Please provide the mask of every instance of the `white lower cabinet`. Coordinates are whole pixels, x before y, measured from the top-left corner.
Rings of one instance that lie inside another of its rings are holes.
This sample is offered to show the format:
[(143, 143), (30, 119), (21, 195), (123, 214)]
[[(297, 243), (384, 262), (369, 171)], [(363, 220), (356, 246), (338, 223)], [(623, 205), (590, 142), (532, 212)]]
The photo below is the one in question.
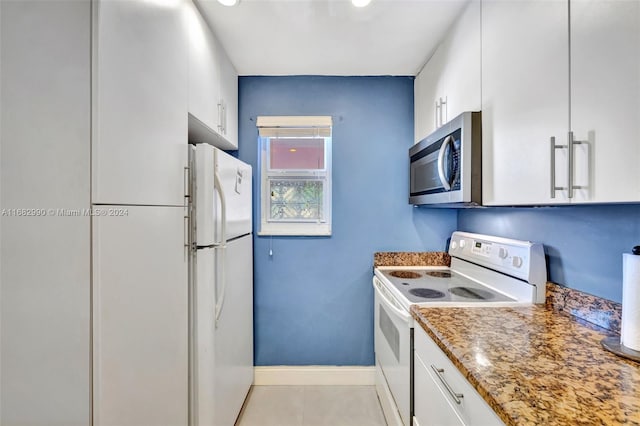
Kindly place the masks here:
[(473, 425), (490, 426), (504, 424), (491, 408), (457, 369), (429, 336), (420, 327), (416, 327), (414, 334), (414, 411), (413, 426), (425, 426), (432, 425), (436, 426)]
[(122, 206), (100, 206), (107, 211), (126, 212), (125, 216), (102, 216), (94, 218), (93, 229), (94, 284), (93, 291), (93, 425), (98, 426), (131, 426), (150, 425), (183, 426), (188, 424), (188, 288), (187, 271), (188, 257), (184, 247), (185, 229), (184, 209), (178, 207)]

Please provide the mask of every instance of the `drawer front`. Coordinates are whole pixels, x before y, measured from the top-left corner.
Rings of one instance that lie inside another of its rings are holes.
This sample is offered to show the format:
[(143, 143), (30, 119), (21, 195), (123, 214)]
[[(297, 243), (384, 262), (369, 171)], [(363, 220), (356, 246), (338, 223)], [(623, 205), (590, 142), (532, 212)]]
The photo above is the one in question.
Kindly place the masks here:
[[(419, 369), (424, 369), (441, 393), (446, 399), (448, 403), (446, 406), (442, 404), (434, 408), (427, 418), (419, 419), (420, 425), (439, 424), (429, 420), (434, 410), (444, 410), (453, 409), (462, 423), (446, 423), (450, 424), (479, 425), (485, 426), (496, 425), (503, 425), (503, 423), (497, 416), (493, 410), (459, 371), (436, 344), (420, 326), (416, 326), (414, 336), (415, 354), (415, 375), (414, 380), (416, 385), (414, 395), (415, 413), (421, 413), (421, 406), (427, 406), (433, 402), (424, 401), (424, 396), (419, 393), (418, 379)], [(463, 396), (455, 398), (455, 394)]]
[(438, 379), (433, 377), (428, 371), (430, 367), (425, 366), (420, 357), (416, 356), (414, 364), (414, 395), (416, 404), (414, 410), (413, 426), (426, 426), (430, 425), (445, 426), (464, 426), (465, 424), (458, 411), (452, 404), (455, 404), (449, 396), (440, 387), (438, 383)]

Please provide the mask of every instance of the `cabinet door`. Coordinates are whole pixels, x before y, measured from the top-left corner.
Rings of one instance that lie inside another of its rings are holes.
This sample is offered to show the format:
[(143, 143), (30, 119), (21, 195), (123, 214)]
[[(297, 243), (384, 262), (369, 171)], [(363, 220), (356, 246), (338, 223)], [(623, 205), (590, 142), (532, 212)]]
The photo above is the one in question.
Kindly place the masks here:
[(441, 47), (445, 53), (447, 60), (443, 71), (444, 87), (442, 96), (446, 96), (446, 104), (443, 110), (443, 121), (447, 122), (465, 111), (479, 111), (481, 107), (481, 51), (480, 0), (472, 0), (467, 6), (451, 28)]
[(188, 50), (189, 68), (189, 90), (188, 109), (190, 114), (199, 120), (211, 130), (220, 132), (221, 114), (218, 105), (221, 99), (220, 86), (219, 47), (208, 25), (192, 1), (188, 0), (185, 7), (189, 23), (189, 46)]
[(575, 190), (575, 201), (580, 202), (640, 202), (640, 67), (640, 1), (571, 0), (571, 127), (577, 139), (588, 143), (575, 146), (575, 184), (587, 188)]
[(100, 216), (93, 219), (93, 277), (93, 375), (94, 425), (99, 426), (186, 425), (188, 416), (188, 345), (187, 258), (184, 245), (185, 239), (184, 209), (179, 207), (125, 206), (108, 206), (118, 212), (125, 212), (126, 216)]
[(222, 149), (230, 150), (228, 149), (236, 150), (238, 147), (238, 75), (233, 65), (224, 50), (225, 49), (219, 48), (220, 72), (220, 86), (221, 98), (224, 106), (223, 117), (223, 135), (230, 145), (227, 147), (221, 146)]
[[(568, 0), (523, 0), (513, 1), (485, 0), (482, 5), (482, 101), (483, 123), (483, 202), (488, 205), (513, 205), (568, 203), (567, 191), (558, 191), (555, 198), (551, 198), (551, 171), (550, 138), (555, 136), (557, 144), (567, 144), (569, 91), (568, 78)], [(557, 149), (556, 154), (556, 186), (566, 186), (568, 178), (567, 155), (566, 149)]]
[(90, 219), (82, 213), (90, 204), (90, 35), (90, 2), (70, 1), (0, 1), (0, 58), (1, 125), (0, 203), (4, 209), (0, 219), (2, 249), (0, 253), (0, 425), (85, 426), (90, 423)]
[(436, 130), (436, 101), (439, 99), (443, 76), (444, 59), (439, 48), (427, 63), (415, 80), (414, 85), (414, 143), (418, 142)]
[(120, 204), (182, 205), (184, 193), (184, 169), (186, 165), (187, 123), (187, 53), (186, 26), (182, 2), (120, 1), (101, 0), (94, 9), (93, 82), (92, 203)]

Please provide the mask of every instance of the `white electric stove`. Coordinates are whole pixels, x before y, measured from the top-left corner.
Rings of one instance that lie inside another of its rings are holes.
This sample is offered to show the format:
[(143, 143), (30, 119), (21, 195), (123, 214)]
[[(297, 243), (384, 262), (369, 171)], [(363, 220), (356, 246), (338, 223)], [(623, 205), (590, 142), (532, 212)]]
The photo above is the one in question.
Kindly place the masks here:
[(373, 281), (375, 292), (375, 324), (376, 386), (388, 424), (392, 426), (410, 426), (412, 415), (411, 364), (412, 352), (413, 320), (409, 312), (411, 305), (446, 307), (461, 307), (514, 306), (523, 304), (544, 303), (547, 274), (543, 248), (541, 244), (477, 234), (453, 232), (449, 247), (451, 266), (411, 267), (376, 266)]

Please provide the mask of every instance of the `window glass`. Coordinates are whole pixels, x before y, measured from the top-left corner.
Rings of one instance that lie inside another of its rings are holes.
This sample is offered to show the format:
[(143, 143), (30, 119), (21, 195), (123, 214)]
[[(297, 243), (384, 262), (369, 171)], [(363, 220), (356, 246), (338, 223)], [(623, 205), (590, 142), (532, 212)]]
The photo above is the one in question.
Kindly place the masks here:
[(272, 170), (297, 170), (308, 169), (321, 170), (325, 168), (325, 142), (324, 138), (270, 138), (270, 161), (269, 168)]

